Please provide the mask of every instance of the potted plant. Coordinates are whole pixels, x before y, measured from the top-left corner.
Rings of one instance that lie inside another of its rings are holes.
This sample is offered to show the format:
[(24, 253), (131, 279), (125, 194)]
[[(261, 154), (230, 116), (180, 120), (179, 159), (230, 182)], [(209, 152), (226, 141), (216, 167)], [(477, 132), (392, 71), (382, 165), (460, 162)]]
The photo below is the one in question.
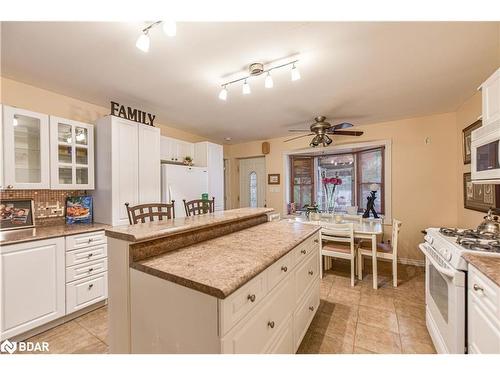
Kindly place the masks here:
[(189, 166), (193, 166), (193, 161), (192, 157), (188, 156), (185, 156), (183, 160), (183, 164)]

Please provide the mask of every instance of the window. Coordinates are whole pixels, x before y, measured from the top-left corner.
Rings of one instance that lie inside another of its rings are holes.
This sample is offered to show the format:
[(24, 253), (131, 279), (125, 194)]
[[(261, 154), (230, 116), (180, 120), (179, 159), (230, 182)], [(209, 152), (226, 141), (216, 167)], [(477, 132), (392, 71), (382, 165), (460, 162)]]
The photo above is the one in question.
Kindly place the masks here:
[(312, 204), (315, 200), (314, 187), (314, 157), (301, 157), (291, 156), (291, 200), (296, 203), (297, 210), (301, 210), (306, 205)]
[(256, 208), (258, 203), (257, 192), (257, 175), (255, 171), (252, 171), (249, 175), (249, 197), (250, 203), (249, 201), (249, 206), (253, 208)]
[(378, 213), (384, 213), (384, 147), (378, 147), (373, 149), (340, 154), (335, 154), (316, 156), (291, 156), (291, 201), (296, 203), (297, 210), (301, 210), (305, 204), (317, 203), (320, 210), (327, 211), (325, 188), (321, 181), (323, 173), (325, 177), (329, 178), (337, 176), (342, 179), (342, 184), (336, 187), (334, 203), (336, 212), (345, 212), (348, 206), (358, 206), (358, 211), (365, 210), (367, 202), (366, 198), (370, 195), (370, 184), (378, 184), (377, 198), (375, 202), (375, 208)]

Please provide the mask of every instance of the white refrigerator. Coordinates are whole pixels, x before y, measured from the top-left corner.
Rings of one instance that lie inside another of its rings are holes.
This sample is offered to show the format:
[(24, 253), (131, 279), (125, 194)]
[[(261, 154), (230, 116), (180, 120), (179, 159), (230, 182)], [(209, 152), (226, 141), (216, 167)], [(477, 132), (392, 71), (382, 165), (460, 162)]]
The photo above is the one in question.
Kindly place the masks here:
[(182, 217), (186, 216), (183, 202), (183, 198), (187, 201), (195, 199), (201, 199), (203, 193), (208, 193), (208, 169), (205, 167), (189, 167), (180, 165), (162, 164), (161, 169), (161, 180), (162, 202), (169, 203), (173, 200), (175, 201), (175, 217)]

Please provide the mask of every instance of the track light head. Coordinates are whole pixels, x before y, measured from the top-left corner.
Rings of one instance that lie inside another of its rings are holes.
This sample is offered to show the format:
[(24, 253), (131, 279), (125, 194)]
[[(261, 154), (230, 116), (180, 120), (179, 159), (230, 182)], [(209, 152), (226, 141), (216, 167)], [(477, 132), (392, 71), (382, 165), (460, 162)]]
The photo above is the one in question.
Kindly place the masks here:
[(136, 42), (136, 47), (140, 50), (146, 53), (149, 51), (150, 45), (150, 39), (147, 31), (144, 31), (139, 37)]

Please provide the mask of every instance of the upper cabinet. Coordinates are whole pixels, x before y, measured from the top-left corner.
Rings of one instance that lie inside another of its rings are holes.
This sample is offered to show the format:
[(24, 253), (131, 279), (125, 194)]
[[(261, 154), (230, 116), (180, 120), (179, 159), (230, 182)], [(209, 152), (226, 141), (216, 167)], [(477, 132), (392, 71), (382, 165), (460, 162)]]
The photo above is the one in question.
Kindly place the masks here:
[(485, 126), (500, 121), (500, 68), (495, 73), (486, 80), (479, 88), (482, 92), (482, 122), (483, 126)]
[[(160, 147), (160, 157), (162, 161), (174, 163), (182, 163), (185, 157), (189, 156), (194, 159), (194, 144), (192, 143), (164, 136), (161, 136)], [(198, 164), (195, 159), (194, 161), (197, 166)]]
[(3, 184), (2, 188), (9, 189), (48, 189), (50, 185), (49, 160), (49, 117), (46, 115), (4, 105), (3, 108), (3, 157)]
[(215, 211), (224, 210), (224, 172), (223, 149), (222, 145), (204, 141), (206, 142), (199, 142), (194, 144), (195, 149), (194, 158), (195, 165), (200, 166), (207, 167), (208, 171), (208, 193), (210, 197), (215, 197)]
[(78, 189), (87, 190), (94, 189), (94, 156), (93, 133), (94, 129), (93, 125), (83, 123), (52, 116), (50, 116), (50, 140), (51, 180), (51, 189)]

